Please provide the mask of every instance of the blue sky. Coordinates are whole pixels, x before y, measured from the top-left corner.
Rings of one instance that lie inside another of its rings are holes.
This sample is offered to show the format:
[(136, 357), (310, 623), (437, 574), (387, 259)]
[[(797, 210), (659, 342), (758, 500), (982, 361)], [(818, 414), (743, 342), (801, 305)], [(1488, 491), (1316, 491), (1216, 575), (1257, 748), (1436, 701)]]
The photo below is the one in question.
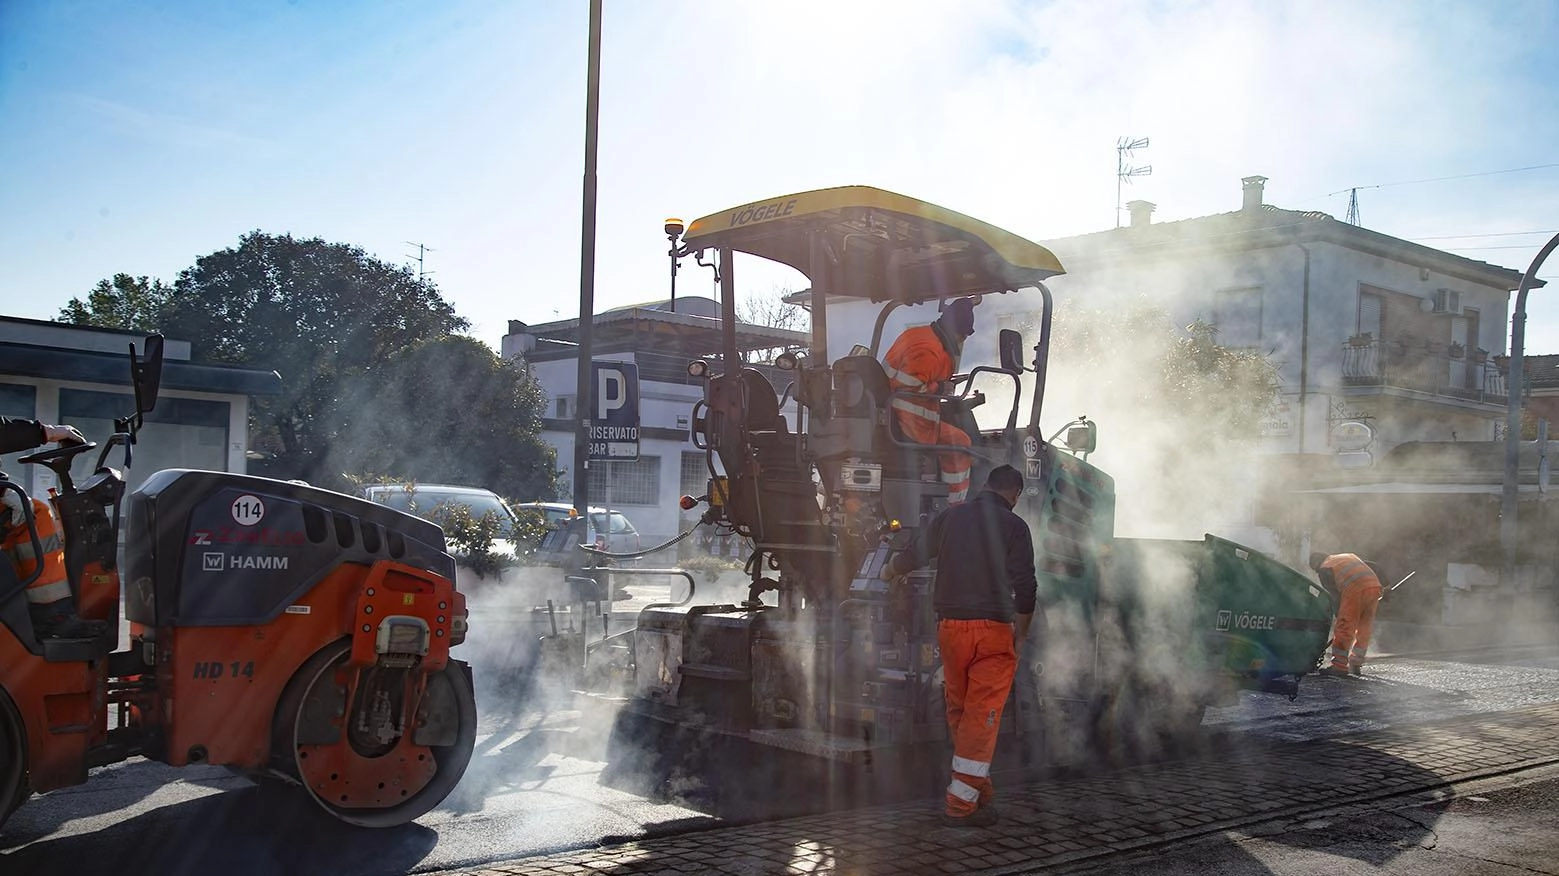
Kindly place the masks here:
[[(1492, 173), (1559, 163), (1559, 5), (1552, 2), (1020, 2), (606, 1), (603, 49), (596, 297), (599, 309), (666, 295), (664, 217), (695, 218), (743, 202), (826, 185), (871, 184), (934, 201), (1039, 240), (1115, 226), (1115, 141), (1125, 135), (1152, 138), (1135, 160), (1154, 167), (1125, 193), (1157, 203), (1156, 222), (1237, 209), (1241, 176), (1266, 175), (1268, 204), (1346, 214), (1346, 189), (1357, 185), (1363, 226), (1521, 271), (1559, 227), (1559, 167)], [(116, 271), (173, 280), (180, 270), (254, 229), (352, 243), (389, 262), (407, 263), (418, 241), (430, 247), (424, 266), (480, 339), (496, 347), (509, 319), (541, 322), (577, 314), (587, 8), (585, 0), (518, 2), (117, 2), (6, 0), (0, 21), (0, 313), (45, 319)], [(1527, 351), (1559, 353), (1559, 287), (1532, 293)], [(706, 271), (684, 270), (680, 294), (708, 293)], [(1539, 275), (1559, 279), (1559, 255)]]

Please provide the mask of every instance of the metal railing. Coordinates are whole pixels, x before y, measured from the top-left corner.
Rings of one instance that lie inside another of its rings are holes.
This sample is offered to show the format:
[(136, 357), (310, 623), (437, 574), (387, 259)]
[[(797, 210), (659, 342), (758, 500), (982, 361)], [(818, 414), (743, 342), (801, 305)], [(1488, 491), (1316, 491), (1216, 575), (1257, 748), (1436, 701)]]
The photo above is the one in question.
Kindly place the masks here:
[(1345, 386), (1376, 386), (1401, 388), (1452, 398), (1502, 405), (1507, 393), (1506, 373), (1492, 357), (1478, 351), (1468, 351), (1458, 346), (1412, 339), (1351, 339), (1342, 346), (1342, 377)]

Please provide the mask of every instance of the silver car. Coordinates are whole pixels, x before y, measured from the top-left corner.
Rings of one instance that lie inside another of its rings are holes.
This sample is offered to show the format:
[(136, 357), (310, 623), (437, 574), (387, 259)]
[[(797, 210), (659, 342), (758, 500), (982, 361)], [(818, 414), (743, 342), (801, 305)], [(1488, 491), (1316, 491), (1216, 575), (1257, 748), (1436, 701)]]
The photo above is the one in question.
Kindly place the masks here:
[[(623, 513), (592, 506), (590, 512), (585, 544), (610, 553), (634, 553), (642, 548), (640, 536), (637, 530)], [(537, 510), (544, 515), (549, 529), (554, 529), (578, 514), (571, 504), (558, 502), (533, 502), (520, 504), (516, 508)]]
[(466, 506), (475, 519), (490, 513), (498, 523), (498, 532), (492, 548), (495, 553), (518, 557), (516, 538), (517, 524), (515, 513), (501, 497), (489, 490), (471, 487), (435, 484), (383, 484), (364, 487), (363, 497), (371, 501), (439, 523), (439, 509), (460, 505)]

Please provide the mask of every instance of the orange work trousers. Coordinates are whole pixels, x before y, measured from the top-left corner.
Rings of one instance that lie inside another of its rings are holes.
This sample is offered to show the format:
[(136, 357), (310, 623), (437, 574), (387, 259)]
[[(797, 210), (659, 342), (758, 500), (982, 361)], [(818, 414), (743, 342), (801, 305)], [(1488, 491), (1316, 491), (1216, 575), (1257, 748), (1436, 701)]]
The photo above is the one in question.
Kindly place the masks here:
[(1002, 712), (1014, 679), (1018, 661), (1012, 623), (993, 620), (942, 620), (938, 623), (938, 639), (943, 664), (947, 719), (954, 750), (945, 802), (947, 815), (966, 818), (981, 805), (994, 801), (994, 789), (990, 777), (991, 763), (996, 747)]
[[(924, 444), (955, 445), (965, 447), (971, 446), (971, 440), (968, 434), (956, 426), (903, 410), (896, 410), (895, 414), (902, 431), (912, 440)], [(942, 481), (949, 489), (948, 503), (957, 503), (966, 501), (970, 487), (972, 459), (969, 453), (954, 451), (938, 451), (938, 458)]]
[(1363, 580), (1346, 585), (1341, 592), (1339, 608), (1335, 620), (1330, 652), (1332, 668), (1345, 671), (1362, 667), (1371, 637), (1374, 619), (1382, 593), (1382, 586), (1372, 575)]

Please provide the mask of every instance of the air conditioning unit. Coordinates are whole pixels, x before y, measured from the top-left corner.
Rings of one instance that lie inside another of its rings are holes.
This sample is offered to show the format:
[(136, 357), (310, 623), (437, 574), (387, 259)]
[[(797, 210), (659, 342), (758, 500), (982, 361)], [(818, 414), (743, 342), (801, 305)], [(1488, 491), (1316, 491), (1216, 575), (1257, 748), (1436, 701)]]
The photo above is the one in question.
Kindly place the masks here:
[(1436, 314), (1457, 315), (1461, 314), (1460, 295), (1459, 291), (1441, 288), (1434, 293), (1432, 312)]

